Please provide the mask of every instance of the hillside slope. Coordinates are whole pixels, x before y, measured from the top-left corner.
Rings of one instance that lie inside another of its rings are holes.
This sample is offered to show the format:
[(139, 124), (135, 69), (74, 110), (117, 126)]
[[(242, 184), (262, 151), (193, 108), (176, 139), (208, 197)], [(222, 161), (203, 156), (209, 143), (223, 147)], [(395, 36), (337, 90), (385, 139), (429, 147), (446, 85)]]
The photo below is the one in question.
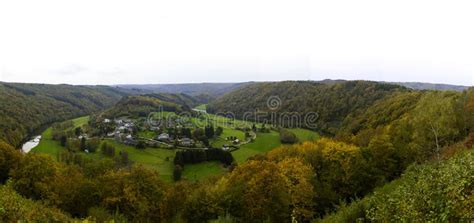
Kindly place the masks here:
[[(265, 118), (273, 123), (278, 122), (283, 125), (289, 125), (278, 118), (277, 119), (271, 118), (271, 113), (275, 114), (279, 117), (286, 113), (295, 113), (300, 116), (299, 125), (321, 131), (325, 133), (334, 134), (345, 118), (350, 114), (355, 115), (369, 107), (375, 102), (396, 92), (404, 92), (409, 90), (403, 87), (395, 85), (364, 81), (351, 81), (323, 82), (301, 81), (287, 81), (283, 82), (259, 83), (244, 87), (224, 95), (209, 104), (208, 111), (212, 113), (232, 113), (238, 118), (242, 118), (247, 113), (260, 113), (258, 118)], [(305, 122), (304, 117), (310, 113), (317, 113), (317, 120), (310, 120), (315, 123), (309, 123)], [(255, 116), (248, 116), (249, 119), (255, 119)]]
[[(115, 105), (103, 113), (103, 117), (112, 118), (124, 116), (146, 117), (152, 112), (165, 111), (176, 112), (178, 113), (186, 111), (187, 112), (191, 111), (191, 106), (194, 105), (194, 99), (190, 96), (178, 94), (149, 94), (145, 95), (138, 95), (128, 96), (123, 98)], [(192, 105), (188, 105), (189, 102)]]
[[(351, 204), (341, 206), (338, 211), (325, 217), (320, 221), (315, 222), (357, 222), (361, 220), (373, 222), (389, 222), (393, 221), (400, 222), (410, 221), (425, 222), (467, 222), (474, 217), (474, 182), (472, 178), (474, 175), (474, 150), (471, 148), (470, 150), (461, 152), (449, 159), (440, 161), (435, 161), (421, 165), (413, 165), (404, 173), (402, 177), (376, 190), (373, 194)], [(462, 219), (466, 221), (459, 221)]]
[(3, 140), (14, 146), (19, 146), (28, 134), (32, 134), (39, 128), (43, 126), (54, 122), (61, 121), (88, 114), (110, 107), (127, 94), (119, 89), (103, 86), (82, 86), (60, 85), (34, 84), (6, 83), (0, 82), (0, 140)]
[(177, 84), (156, 84), (134, 85), (117, 85), (119, 88), (150, 93), (157, 93), (186, 94), (201, 99), (200, 103), (206, 103), (215, 98), (229, 92), (248, 85), (252, 84), (252, 82), (245, 82), (241, 83), (199, 83)]

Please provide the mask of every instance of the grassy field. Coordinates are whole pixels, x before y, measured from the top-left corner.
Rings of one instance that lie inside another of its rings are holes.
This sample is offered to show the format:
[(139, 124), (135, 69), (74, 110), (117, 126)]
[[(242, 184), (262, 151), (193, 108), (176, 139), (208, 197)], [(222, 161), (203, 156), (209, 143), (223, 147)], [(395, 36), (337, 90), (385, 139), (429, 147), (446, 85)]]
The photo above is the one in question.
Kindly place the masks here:
[(250, 157), (259, 154), (267, 152), (281, 145), (279, 136), (279, 132), (272, 131), (269, 133), (257, 133), (257, 137), (255, 141), (241, 146), (240, 148), (232, 153), (235, 159), (238, 163), (242, 163), (246, 161)]
[(296, 135), (299, 140), (299, 142), (310, 141), (314, 141), (319, 139), (320, 137), (318, 133), (310, 130), (299, 128), (295, 128), (297, 129), (287, 129), (292, 132)]
[[(241, 146), (240, 148), (232, 153), (235, 159), (238, 163), (242, 163), (246, 161), (250, 157), (259, 154), (265, 153), (271, 150), (280, 146), (281, 144), (280, 140), (279, 133), (274, 131), (269, 132), (271, 133), (257, 133), (257, 137), (255, 141)], [(319, 134), (313, 131), (304, 129), (288, 129), (296, 134), (300, 142), (311, 141), (319, 139)]]
[[(175, 151), (167, 149), (155, 148), (147, 148), (143, 150), (139, 150), (133, 147), (122, 144), (110, 139), (102, 141), (115, 146), (117, 155), (121, 151), (125, 151), (129, 154), (129, 159), (136, 164), (140, 164), (158, 171), (162, 179), (169, 182), (172, 182), (173, 166), (173, 162)], [(253, 142), (243, 145), (237, 150), (232, 153), (238, 163), (243, 163), (250, 157), (259, 154), (265, 153), (281, 145), (279, 135), (275, 130), (268, 133), (257, 133), (257, 139)], [(223, 127), (223, 132), (221, 136), (212, 142), (213, 147), (220, 147), (224, 144), (231, 144), (231, 142), (225, 140), (226, 137), (235, 136), (241, 140), (245, 140), (245, 132), (234, 129), (236, 125), (243, 127), (251, 127), (252, 123), (237, 120), (233, 120), (223, 117), (208, 114), (206, 118), (214, 123), (221, 123), (221, 125), (215, 125), (215, 127), (219, 126)], [(183, 172), (183, 178), (195, 181), (204, 179), (209, 176), (222, 174), (224, 170), (219, 162), (206, 162), (202, 163), (186, 165)], [(64, 149), (58, 141), (52, 140), (52, 128), (48, 128), (42, 135), (42, 139), (39, 145), (32, 150), (32, 152), (45, 153), (57, 158), (59, 153)], [(311, 140), (317, 140), (320, 136), (315, 132), (304, 129), (289, 129), (298, 136), (300, 142)], [(87, 116), (74, 119), (74, 127), (78, 127), (87, 123), (89, 119)], [(103, 157), (99, 150), (95, 154), (81, 153), (86, 157), (93, 159), (99, 159)], [(152, 132), (141, 132), (139, 136), (150, 138), (154, 137), (156, 133)], [(177, 115), (174, 113), (168, 112), (161, 114), (167, 117)], [(195, 123), (203, 121), (193, 117), (191, 121)]]
[(184, 166), (184, 170), (182, 176), (184, 178), (194, 181), (205, 179), (206, 177), (218, 175), (224, 173), (224, 169), (219, 162), (215, 161), (211, 162), (206, 162), (195, 164), (189, 164)]
[[(42, 134), (42, 138), (39, 144), (34, 148), (33, 148), (31, 152), (45, 153), (57, 158), (57, 155), (64, 149), (60, 144), (58, 141), (54, 141), (52, 138), (52, 127), (47, 128)], [(74, 128), (83, 126), (84, 125), (88, 122), (89, 118), (89, 116), (83, 116), (85, 117), (80, 117), (72, 120), (74, 124)]]
[(83, 116), (85, 117), (80, 117), (72, 120), (74, 124), (74, 128), (78, 127), (82, 127), (83, 125), (87, 124), (89, 120), (89, 116)]
[(207, 104), (202, 104), (200, 105), (194, 108), (196, 109), (206, 111), (207, 107)]
[(158, 134), (156, 132), (152, 131), (140, 131), (142, 132), (138, 132), (138, 136), (144, 138), (152, 139), (156, 137)]
[[(116, 155), (120, 151), (124, 151), (128, 153), (129, 159), (133, 162), (137, 164), (141, 164), (152, 169), (157, 170), (162, 178), (167, 181), (172, 181), (173, 161), (175, 154), (173, 150), (157, 148), (148, 148), (141, 150), (137, 149), (134, 147), (128, 146), (117, 142), (113, 140), (108, 139), (105, 140), (108, 144), (113, 145), (116, 149)], [(87, 154), (88, 157), (92, 154)], [(100, 153), (100, 151), (97, 152)]]

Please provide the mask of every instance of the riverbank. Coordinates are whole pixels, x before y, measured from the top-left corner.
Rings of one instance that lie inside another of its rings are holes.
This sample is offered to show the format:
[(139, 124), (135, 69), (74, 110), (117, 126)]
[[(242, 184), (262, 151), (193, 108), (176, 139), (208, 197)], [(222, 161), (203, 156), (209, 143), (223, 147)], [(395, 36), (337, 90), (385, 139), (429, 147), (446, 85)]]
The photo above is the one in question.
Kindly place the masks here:
[(39, 145), (40, 142), (42, 137), (43, 136), (40, 135), (36, 136), (32, 139), (23, 144), (21, 150), (23, 151), (21, 152), (27, 153), (31, 151), (34, 148)]

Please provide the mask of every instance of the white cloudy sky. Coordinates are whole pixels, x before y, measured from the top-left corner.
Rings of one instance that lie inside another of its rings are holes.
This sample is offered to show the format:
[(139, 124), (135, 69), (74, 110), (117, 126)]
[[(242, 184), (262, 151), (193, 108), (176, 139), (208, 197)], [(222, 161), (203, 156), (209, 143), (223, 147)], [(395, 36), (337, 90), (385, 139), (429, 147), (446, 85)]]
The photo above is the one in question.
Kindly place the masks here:
[(474, 85), (474, 4), (472, 0), (459, 1), (415, 0), (331, 1), (269, 0), (189, 0), (148, 1), (64, 0), (0, 0), (0, 81), (85, 84), (219, 82), (278, 80), (298, 79), (302, 80), (339, 79), (363, 79), (393, 81), (416, 81)]

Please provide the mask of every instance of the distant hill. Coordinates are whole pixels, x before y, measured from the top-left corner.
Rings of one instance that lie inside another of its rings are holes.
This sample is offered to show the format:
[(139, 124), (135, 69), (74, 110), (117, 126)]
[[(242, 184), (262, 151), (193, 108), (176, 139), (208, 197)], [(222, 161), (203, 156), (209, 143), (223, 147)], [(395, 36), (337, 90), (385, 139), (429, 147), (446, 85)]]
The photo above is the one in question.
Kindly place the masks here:
[(37, 84), (9, 83), (0, 82), (0, 139), (14, 146), (19, 146), (24, 139), (29, 135), (33, 133), (43, 126), (51, 123), (65, 120), (99, 111), (112, 106), (124, 96), (130, 93), (119, 88), (114, 88), (106, 86), (83, 86), (61, 85)]
[[(155, 84), (133, 85), (115, 85), (114, 87), (120, 88), (127, 91), (131, 94), (167, 93), (171, 93), (175, 94), (182, 93), (192, 96), (204, 103), (206, 103), (224, 94), (252, 84), (263, 83), (269, 83), (267, 82), (240, 82), (236, 83), (195, 83), (173, 84)], [(384, 83), (399, 85), (412, 89), (419, 90), (449, 90), (462, 91), (469, 88), (469, 86), (454, 85), (446, 84), (437, 84), (418, 82), (379, 82)], [(329, 79), (317, 81), (309, 81), (330, 85), (346, 82), (348, 81), (339, 79), (335, 80)]]
[(170, 93), (177, 94), (182, 93), (193, 96), (199, 99), (205, 103), (226, 93), (253, 83), (251, 82), (245, 82), (241, 83), (198, 83), (176, 84), (156, 84), (134, 85), (116, 85), (116, 87), (136, 91), (134, 92), (153, 93)]
[(123, 98), (115, 105), (103, 113), (104, 117), (112, 118), (124, 116), (144, 117), (148, 116), (152, 112), (156, 112), (161, 110), (166, 111), (176, 112), (191, 111), (191, 107), (187, 103), (192, 103), (193, 99), (188, 96), (180, 94), (163, 94), (134, 95), (128, 96)]
[(454, 85), (444, 84), (422, 83), (424, 82), (390, 82), (388, 83), (397, 84), (411, 89), (420, 90), (448, 90), (461, 91), (465, 90), (469, 88), (469, 86)]
[[(256, 115), (247, 115), (250, 114), (258, 114), (258, 119), (275, 119), (270, 117), (272, 113), (280, 116), (284, 114), (295, 113), (300, 115), (299, 124), (303, 127), (307, 127), (327, 133), (334, 134), (348, 115), (355, 115), (361, 112), (379, 100), (396, 92), (409, 91), (407, 88), (397, 85), (366, 81), (290, 81), (258, 83), (246, 86), (228, 93), (212, 102), (208, 105), (208, 112), (213, 113), (232, 113), (238, 118), (243, 118), (256, 119)], [(303, 119), (304, 116), (313, 112), (317, 112), (314, 122), (311, 128)], [(279, 121), (281, 125), (287, 125), (283, 122), (295, 122), (292, 120), (288, 120), (278, 118), (272, 122)]]

